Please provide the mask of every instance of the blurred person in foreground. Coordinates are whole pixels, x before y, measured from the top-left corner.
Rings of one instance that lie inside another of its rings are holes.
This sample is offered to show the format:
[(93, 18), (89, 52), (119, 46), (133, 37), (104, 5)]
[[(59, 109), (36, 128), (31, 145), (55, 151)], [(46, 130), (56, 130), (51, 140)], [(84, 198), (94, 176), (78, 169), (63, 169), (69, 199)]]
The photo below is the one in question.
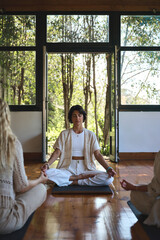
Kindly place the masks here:
[(133, 204), (141, 213), (147, 215), (147, 217), (144, 222), (144, 224), (150, 225), (154, 225), (158, 227), (160, 227), (160, 153), (159, 151), (156, 155), (154, 162), (154, 175), (150, 183), (144, 184), (140, 184), (138, 185), (130, 182), (124, 179), (120, 181), (121, 187), (128, 191), (130, 190), (131, 192), (130, 197)]
[(10, 113), (9, 108), (6, 102), (0, 99), (0, 234), (5, 234), (10, 233), (19, 229), (24, 225), (31, 214), (45, 201), (47, 192), (45, 187), (43, 183), (46, 183), (48, 177), (42, 172), (39, 178), (32, 180), (28, 180), (25, 172), (22, 146), (18, 139), (13, 133), (11, 129)]

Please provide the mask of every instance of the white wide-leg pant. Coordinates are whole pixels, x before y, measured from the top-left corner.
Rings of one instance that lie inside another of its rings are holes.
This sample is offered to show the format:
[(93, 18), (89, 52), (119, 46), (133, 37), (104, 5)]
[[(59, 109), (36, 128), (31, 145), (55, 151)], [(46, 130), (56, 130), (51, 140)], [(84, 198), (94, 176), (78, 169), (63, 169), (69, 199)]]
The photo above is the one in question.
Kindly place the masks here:
[(69, 180), (71, 175), (88, 174), (94, 173), (96, 174), (95, 176), (91, 178), (78, 180), (78, 185), (100, 186), (112, 184), (111, 183), (113, 182), (113, 177), (109, 177), (109, 176), (105, 171), (95, 170), (89, 170), (91, 171), (86, 170), (82, 160), (72, 160), (70, 165), (68, 169), (56, 169), (52, 168), (48, 170), (47, 170), (46, 174), (47, 172), (48, 179), (54, 182), (59, 186), (67, 186), (71, 184), (73, 182)]

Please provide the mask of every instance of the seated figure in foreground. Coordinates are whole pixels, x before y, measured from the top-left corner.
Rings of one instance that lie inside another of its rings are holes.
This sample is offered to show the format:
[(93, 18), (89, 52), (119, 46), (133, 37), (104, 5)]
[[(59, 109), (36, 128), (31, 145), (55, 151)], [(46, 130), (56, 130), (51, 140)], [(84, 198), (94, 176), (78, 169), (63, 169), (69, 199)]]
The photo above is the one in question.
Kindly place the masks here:
[(158, 227), (160, 227), (160, 153), (159, 151), (156, 155), (154, 163), (154, 175), (150, 183), (137, 185), (127, 181), (124, 179), (120, 182), (122, 187), (126, 190), (131, 190), (131, 201), (138, 210), (143, 214), (148, 215), (148, 216), (144, 222), (145, 224), (150, 225), (154, 225)]
[[(95, 134), (83, 127), (83, 123), (86, 118), (86, 113), (80, 105), (76, 105), (71, 107), (69, 111), (68, 118), (71, 124), (73, 122), (73, 128), (68, 129), (61, 132), (54, 146), (55, 151), (52, 154), (48, 162), (41, 167), (42, 171), (46, 172), (48, 179), (54, 182), (59, 186), (67, 186), (72, 184), (96, 186), (109, 185), (113, 182), (113, 178), (116, 173), (113, 168), (109, 167), (107, 163), (104, 159), (100, 152), (100, 148)], [(96, 169), (95, 159), (104, 167), (104, 171), (100, 171)], [(56, 169), (52, 168), (49, 169), (49, 166), (59, 157), (59, 161)]]
[(42, 172), (38, 178), (33, 180), (29, 180), (25, 172), (22, 145), (12, 131), (11, 126), (10, 113), (9, 108), (6, 102), (0, 99), (0, 234), (6, 234), (11, 233), (22, 228), (31, 214), (45, 201), (47, 194), (46, 188), (43, 184), (47, 182), (47, 176)]

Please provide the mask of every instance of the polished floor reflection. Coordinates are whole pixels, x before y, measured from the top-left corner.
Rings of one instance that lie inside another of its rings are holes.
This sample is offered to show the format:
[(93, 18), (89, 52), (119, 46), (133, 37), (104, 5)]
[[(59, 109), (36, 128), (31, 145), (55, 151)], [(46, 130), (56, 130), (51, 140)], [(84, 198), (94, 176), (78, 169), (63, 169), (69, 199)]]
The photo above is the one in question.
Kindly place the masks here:
[[(83, 195), (79, 194), (75, 195), (56, 195), (54, 197), (51, 193), (51, 188), (48, 189), (48, 194), (46, 202), (36, 211), (30, 225), (24, 238), (24, 240), (43, 240), (64, 240), (109, 240), (127, 240), (131, 239), (136, 240), (147, 240), (148, 238), (134, 215), (127, 204), (130, 192), (125, 191), (121, 188), (119, 183), (120, 179), (125, 178), (137, 183), (146, 183), (150, 181), (153, 175), (153, 161), (144, 161), (125, 161), (117, 164), (109, 163), (116, 170), (117, 174), (114, 181), (114, 184), (118, 192), (118, 195)], [(25, 166), (28, 177), (34, 179), (39, 173), (41, 164), (26, 163)]]

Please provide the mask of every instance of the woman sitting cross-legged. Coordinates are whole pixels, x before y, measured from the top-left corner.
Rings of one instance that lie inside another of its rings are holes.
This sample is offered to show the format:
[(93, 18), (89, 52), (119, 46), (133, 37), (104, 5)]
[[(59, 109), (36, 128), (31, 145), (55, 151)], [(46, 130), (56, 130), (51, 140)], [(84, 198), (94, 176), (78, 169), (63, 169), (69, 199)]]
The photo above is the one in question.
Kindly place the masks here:
[[(71, 124), (73, 122), (73, 128), (68, 129), (61, 132), (54, 146), (55, 151), (52, 154), (48, 162), (44, 164), (41, 168), (47, 175), (49, 180), (53, 181), (55, 183), (59, 186), (67, 186), (73, 184), (95, 186), (109, 185), (113, 182), (113, 178), (116, 173), (113, 168), (109, 167), (107, 163), (104, 159), (100, 152), (99, 144), (95, 135), (92, 131), (90, 131), (83, 127), (83, 123), (86, 118), (86, 113), (80, 105), (74, 105), (69, 111), (68, 118)], [(104, 167), (104, 171), (96, 170), (95, 159)], [(59, 158), (58, 164), (56, 169), (52, 168), (49, 169), (49, 166)]]
[(46, 197), (46, 188), (43, 183), (47, 182), (47, 176), (42, 172), (39, 178), (32, 180), (28, 180), (25, 171), (23, 162), (23, 153), (21, 144), (13, 133), (10, 126), (10, 112), (7, 103), (0, 99), (0, 234), (5, 234), (10, 233), (19, 229), (23, 227), (30, 215), (45, 201)]
[(141, 184), (137, 185), (123, 179), (120, 183), (122, 187), (123, 188), (128, 191), (129, 190), (131, 190), (131, 201), (138, 210), (143, 214), (148, 215), (148, 216), (144, 222), (145, 224), (150, 225), (155, 225), (160, 228), (160, 153), (159, 151), (156, 155), (154, 163), (154, 175), (151, 181), (147, 184)]

